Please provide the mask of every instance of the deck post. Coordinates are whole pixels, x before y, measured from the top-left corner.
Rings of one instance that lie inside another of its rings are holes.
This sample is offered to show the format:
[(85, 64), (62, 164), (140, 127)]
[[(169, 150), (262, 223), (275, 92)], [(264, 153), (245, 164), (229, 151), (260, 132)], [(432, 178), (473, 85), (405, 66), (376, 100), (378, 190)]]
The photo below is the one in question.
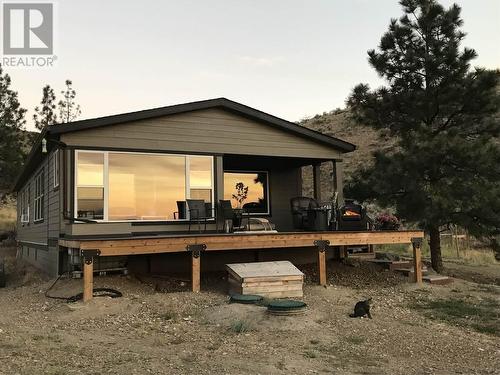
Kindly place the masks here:
[(322, 200), (321, 199), (321, 164), (314, 164), (313, 167), (313, 192), (314, 198), (318, 201)]
[(327, 281), (326, 258), (326, 251), (330, 242), (327, 240), (315, 240), (314, 243), (318, 250), (318, 257), (319, 279), (319, 284), (323, 286), (327, 286)]
[(340, 259), (344, 261), (345, 261), (345, 260), (348, 256), (348, 251), (347, 246), (340, 246)]
[(93, 258), (100, 255), (100, 250), (81, 250), (81, 255), (83, 258), (83, 302), (89, 302), (93, 297)]
[(415, 283), (421, 284), (422, 282), (422, 269), (421, 252), (422, 238), (412, 238), (411, 240), (413, 248), (414, 272)]
[(201, 276), (201, 259), (200, 259), (202, 251), (206, 250), (206, 244), (194, 244), (192, 245), (187, 245), (186, 250), (191, 253), (192, 263), (192, 291), (196, 293), (200, 292)]
[(343, 168), (341, 160), (332, 160), (332, 191), (337, 193), (337, 203), (338, 207), (342, 206), (344, 201), (343, 192)]

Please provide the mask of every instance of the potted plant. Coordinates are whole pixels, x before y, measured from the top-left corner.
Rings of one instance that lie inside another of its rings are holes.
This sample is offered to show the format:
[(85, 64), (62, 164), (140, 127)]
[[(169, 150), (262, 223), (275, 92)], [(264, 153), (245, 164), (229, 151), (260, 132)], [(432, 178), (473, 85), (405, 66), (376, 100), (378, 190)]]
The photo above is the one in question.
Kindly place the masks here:
[(375, 219), (375, 228), (378, 230), (398, 230), (401, 224), (399, 219), (395, 216), (391, 214), (387, 213), (382, 213), (377, 215)]
[(234, 211), (234, 226), (237, 227), (241, 226), (242, 217), (243, 213), (243, 202), (247, 199), (248, 195), (248, 186), (245, 186), (243, 182), (239, 182), (235, 184), (236, 194), (232, 194), (232, 198), (237, 202), (237, 207)]

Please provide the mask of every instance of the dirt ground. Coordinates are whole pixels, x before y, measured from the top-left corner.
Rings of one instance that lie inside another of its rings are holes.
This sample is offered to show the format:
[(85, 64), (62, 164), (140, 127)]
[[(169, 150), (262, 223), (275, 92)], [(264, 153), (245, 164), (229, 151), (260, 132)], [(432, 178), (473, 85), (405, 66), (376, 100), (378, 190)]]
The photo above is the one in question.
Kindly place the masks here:
[[(322, 374), (500, 374), (500, 287), (493, 285), (456, 279), (452, 285), (415, 287), (400, 276), (373, 266), (358, 264), (354, 267), (335, 263), (329, 265), (330, 286), (326, 288), (315, 285), (314, 266), (302, 268), (307, 273), (303, 299), (309, 306), (304, 316), (269, 316), (264, 306), (230, 304), (224, 291), (225, 285), (224, 274), (203, 275), (201, 294), (187, 292), (189, 286), (183, 279), (124, 276), (95, 277), (95, 287), (115, 287), (125, 295), (121, 298), (98, 297), (88, 304), (72, 303), (46, 298), (43, 293), (53, 284), (29, 267), (15, 262), (11, 253), (7, 253), (7, 269), (12, 271), (7, 288), (0, 289), (0, 374)], [(372, 320), (347, 317), (355, 302), (368, 296), (373, 298)], [(51, 295), (68, 296), (81, 292), (81, 280), (61, 279), (51, 291)]]

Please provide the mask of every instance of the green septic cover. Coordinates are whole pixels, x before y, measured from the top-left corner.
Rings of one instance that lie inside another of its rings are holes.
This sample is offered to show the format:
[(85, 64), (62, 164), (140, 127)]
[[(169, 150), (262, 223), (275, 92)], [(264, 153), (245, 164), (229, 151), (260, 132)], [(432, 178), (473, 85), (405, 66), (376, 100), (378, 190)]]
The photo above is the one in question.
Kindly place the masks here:
[(283, 311), (306, 308), (307, 304), (301, 301), (293, 300), (272, 300), (268, 305), (268, 309), (270, 310), (279, 311)]
[(230, 302), (247, 304), (251, 304), (256, 303), (262, 301), (263, 297), (258, 295), (252, 295), (232, 294), (230, 298)]

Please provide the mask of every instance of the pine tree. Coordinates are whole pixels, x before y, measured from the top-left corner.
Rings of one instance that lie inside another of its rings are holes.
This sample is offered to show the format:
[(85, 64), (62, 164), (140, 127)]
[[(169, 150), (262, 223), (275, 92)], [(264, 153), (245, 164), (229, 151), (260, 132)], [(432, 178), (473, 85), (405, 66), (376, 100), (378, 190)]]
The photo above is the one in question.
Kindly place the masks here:
[(460, 16), (461, 9), (456, 4), (446, 9), (434, 0), (402, 0), (403, 17), (392, 20), (377, 49), (368, 51), (369, 63), (386, 82), (386, 86), (373, 90), (367, 85), (361, 84), (355, 87), (347, 103), (359, 123), (378, 129), (397, 140), (395, 148), (388, 152), (374, 154), (374, 163), (357, 173), (349, 187), (350, 194), (362, 199), (374, 199), (383, 205), (394, 206), (399, 216), (420, 225), (429, 234), (432, 266), (438, 272), (442, 271), (440, 240), (440, 230), (452, 223), (466, 228), (475, 236), (492, 236), (500, 234), (500, 143), (497, 138), (500, 132), (498, 87), (500, 72), (470, 67), (470, 63), (476, 56), (476, 51), (468, 48), (461, 49), (460, 45), (465, 35), (460, 29), (463, 22)]
[(62, 123), (66, 123), (71, 122), (78, 118), (81, 113), (80, 105), (75, 102), (76, 92), (72, 85), (72, 80), (65, 80), (66, 89), (60, 92), (62, 93), (64, 99), (59, 101), (58, 105), (59, 107), (59, 118)]
[(41, 103), (41, 107), (35, 107), (35, 114), (33, 115), (33, 119), (35, 123), (35, 127), (40, 130), (49, 125), (57, 123), (56, 106), (56, 97), (54, 91), (50, 86), (51, 85), (46, 85), (43, 89), (43, 91)]
[(10, 88), (11, 82), (10, 76), (4, 73), (0, 64), (0, 203), (4, 201), (10, 190), (22, 166), (24, 160), (25, 154), (23, 150), (25, 149), (24, 144), (25, 140), (24, 135), (25, 116), (26, 110), (21, 107), (18, 98), (18, 94)]

